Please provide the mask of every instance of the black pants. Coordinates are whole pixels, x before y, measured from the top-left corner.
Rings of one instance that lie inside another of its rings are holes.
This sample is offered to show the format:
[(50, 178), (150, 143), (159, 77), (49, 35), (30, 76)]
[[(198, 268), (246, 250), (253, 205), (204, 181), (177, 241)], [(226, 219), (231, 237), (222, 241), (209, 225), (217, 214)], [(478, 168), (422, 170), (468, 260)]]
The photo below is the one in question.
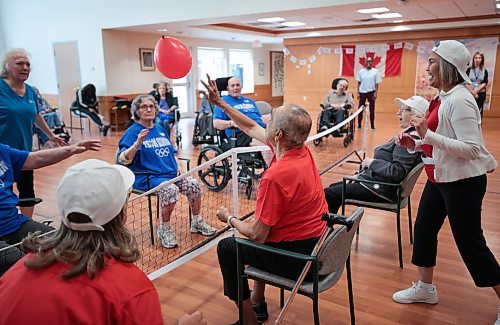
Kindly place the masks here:
[[(17, 181), (16, 185), (19, 192), (19, 199), (30, 199), (35, 198), (34, 185), (34, 175), (33, 170), (25, 170), (20, 172), (18, 181)], [(19, 206), (24, 207), (28, 207), (35, 205), (32, 203), (20, 203)]]
[(343, 109), (335, 109), (331, 108), (333, 109), (326, 109), (322, 111), (322, 115), (321, 119), (320, 124), (321, 127), (325, 126), (329, 128), (331, 126), (328, 124), (332, 123), (329, 121), (333, 121), (333, 125), (336, 125), (344, 120), (344, 113)]
[(11, 233), (6, 235), (0, 236), (0, 274), (5, 272), (20, 259), (25, 255), (18, 245), (5, 250), (4, 248), (18, 243), (31, 232), (40, 231), (43, 233), (53, 230), (54, 228), (32, 220), (29, 220), (22, 225), (19, 229)]
[(484, 104), (486, 97), (486, 92), (482, 92), (478, 93), (478, 99), (477, 97), (476, 102), (480, 111), (481, 117), (483, 116), (483, 112)]
[[(360, 107), (366, 103), (367, 99), (369, 103), (370, 115), (370, 120), (371, 128), (374, 129), (375, 127), (374, 123), (375, 119), (375, 101), (374, 97), (375, 91), (370, 92), (366, 93), (362, 93), (358, 94), (360, 95), (359, 103), (358, 107)], [(363, 117), (363, 111), (359, 114), (358, 119), (358, 128), (361, 128), (361, 124)]]
[(82, 113), (86, 115), (95, 123), (100, 127), (104, 126), (103, 125), (103, 123), (100, 117), (96, 112), (92, 111), (85, 107), (81, 107), (81, 105), (78, 110)]
[(459, 251), (477, 287), (490, 287), (500, 284), (500, 267), (494, 256), (486, 244), (481, 225), (481, 211), (482, 201), (486, 191), (487, 180), (486, 175), (479, 176), (448, 183), (433, 183), (427, 180), (420, 202), (414, 229), (415, 237), (414, 241), (412, 263), (420, 267), (434, 267), (436, 262), (438, 235), (447, 215), (451, 227), (452, 233)]
[[(346, 185), (346, 198), (365, 201), (374, 202), (382, 202), (386, 203), (386, 200), (374, 194), (359, 183), (350, 183)], [(328, 205), (328, 209), (330, 213), (338, 213), (339, 208), (342, 206), (342, 182), (337, 182), (330, 185), (330, 186), (324, 189), (326, 200)]]
[[(242, 246), (241, 254), (244, 265), (250, 265), (258, 268), (287, 278), (296, 280), (300, 275), (306, 263), (293, 259), (262, 251), (246, 246)], [(224, 293), (231, 301), (238, 301), (238, 284), (237, 267), (236, 244), (234, 237), (226, 238), (219, 242), (217, 249), (218, 258), (223, 278), (224, 286)], [(291, 242), (267, 243), (267, 245), (299, 253), (310, 255), (319, 238), (314, 238), (305, 240)], [(250, 293), (247, 279), (243, 280), (243, 299), (246, 300), (250, 298)]]

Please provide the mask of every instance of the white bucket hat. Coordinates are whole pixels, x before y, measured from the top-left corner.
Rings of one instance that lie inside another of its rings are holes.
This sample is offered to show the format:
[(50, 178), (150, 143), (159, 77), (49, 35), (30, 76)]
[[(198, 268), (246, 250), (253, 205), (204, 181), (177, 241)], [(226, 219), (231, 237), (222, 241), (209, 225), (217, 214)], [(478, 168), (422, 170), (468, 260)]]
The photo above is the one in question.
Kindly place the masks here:
[[(103, 225), (104, 225), (116, 217), (122, 209), (128, 197), (129, 191), (134, 183), (135, 177), (132, 171), (125, 167), (120, 165), (112, 165), (104, 161), (93, 159), (88, 159), (72, 166), (66, 171), (58, 187), (57, 193), (58, 209), (64, 224), (69, 228), (79, 231), (104, 231)], [(76, 223), (69, 221), (67, 217), (71, 213), (80, 213), (89, 217), (92, 222), (84, 223)]]
[(432, 49), (432, 51), (451, 64), (456, 68), (466, 83), (470, 84), (471, 82), (470, 78), (466, 73), (466, 71), (469, 67), (471, 60), (471, 56), (468, 50), (462, 43), (455, 40), (446, 40), (440, 42), (437, 46)]
[(423, 116), (425, 116), (425, 114), (429, 106), (429, 102), (427, 100), (420, 96), (413, 96), (405, 100), (398, 98), (395, 99), (395, 103), (401, 107), (404, 105), (409, 107), (421, 114)]

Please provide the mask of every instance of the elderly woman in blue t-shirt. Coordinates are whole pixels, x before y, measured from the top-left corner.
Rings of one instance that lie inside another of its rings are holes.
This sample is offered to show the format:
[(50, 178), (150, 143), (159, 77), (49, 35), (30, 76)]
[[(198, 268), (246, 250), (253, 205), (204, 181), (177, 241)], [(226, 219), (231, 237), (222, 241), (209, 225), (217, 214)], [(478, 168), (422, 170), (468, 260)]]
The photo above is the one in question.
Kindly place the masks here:
[[(118, 162), (129, 167), (136, 175), (134, 188), (145, 191), (171, 179), (175, 178), (179, 173), (178, 163), (176, 158), (177, 152), (173, 147), (168, 135), (163, 128), (153, 123), (159, 110), (155, 100), (151, 95), (140, 95), (132, 101), (131, 112), (137, 122), (127, 129), (119, 143)], [(162, 214), (162, 221), (157, 230), (157, 234), (164, 248), (173, 248), (178, 246), (175, 235), (170, 226), (171, 213), (179, 197), (179, 192), (187, 196), (193, 215), (190, 231), (194, 233), (200, 233), (205, 236), (213, 235), (216, 231), (202, 220), (200, 212), (202, 190), (197, 180), (191, 177), (187, 177), (162, 188), (158, 190)], [(139, 172), (147, 172), (148, 175)], [(149, 184), (146, 183), (149, 176)]]

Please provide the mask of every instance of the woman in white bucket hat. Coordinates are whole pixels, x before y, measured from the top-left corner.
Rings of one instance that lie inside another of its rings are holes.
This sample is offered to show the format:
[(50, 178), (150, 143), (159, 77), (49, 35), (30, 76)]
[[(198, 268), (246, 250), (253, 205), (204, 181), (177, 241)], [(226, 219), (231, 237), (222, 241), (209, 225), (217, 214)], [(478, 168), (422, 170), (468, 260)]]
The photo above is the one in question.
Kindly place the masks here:
[[(466, 73), (470, 60), (470, 54), (462, 43), (452, 40), (445, 40), (434, 47), (428, 61), (429, 82), (431, 86), (440, 90), (440, 94), (431, 103), (425, 118), (413, 117), (411, 123), (416, 129), (422, 140), (416, 141), (404, 134), (398, 135), (398, 143), (410, 150), (418, 150), (423, 152), (428, 180), (423, 191), (415, 224), (415, 238), (413, 248), (412, 263), (418, 267), (419, 281), (409, 288), (395, 293), (392, 299), (399, 303), (411, 303), (418, 302), (434, 304), (438, 302), (437, 289), (432, 283), (437, 251), (437, 236), (447, 215), (454, 238), (461, 255), (477, 287), (492, 287), (500, 298), (500, 266), (487, 246), (481, 227), (481, 211), (482, 201), (486, 191), (487, 180), (486, 173), (493, 171), (498, 164), (485, 147), (480, 124), (481, 118), (476, 102), (466, 87), (470, 80)], [(500, 319), (495, 323), (500, 325)]]

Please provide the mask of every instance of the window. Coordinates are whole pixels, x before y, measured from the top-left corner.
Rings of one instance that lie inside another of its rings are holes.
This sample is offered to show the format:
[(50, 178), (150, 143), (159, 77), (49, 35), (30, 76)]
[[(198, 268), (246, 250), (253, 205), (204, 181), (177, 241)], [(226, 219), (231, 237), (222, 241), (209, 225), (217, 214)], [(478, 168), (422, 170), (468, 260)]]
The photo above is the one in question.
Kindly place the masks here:
[[(198, 64), (199, 80), (206, 80), (206, 75), (207, 73), (213, 78), (223, 77), (228, 75), (226, 55), (225, 54), (225, 50), (221, 48), (214, 48), (198, 47)], [(204, 87), (199, 81), (198, 89), (204, 89)]]
[[(198, 66), (199, 80), (205, 80), (207, 72), (213, 79), (230, 75), (238, 77), (241, 81), (243, 85), (242, 93), (254, 93), (254, 73), (253, 54), (252, 50), (240, 49), (226, 49), (220, 48), (198, 47)], [(203, 85), (199, 81), (198, 89), (204, 89)]]
[(242, 82), (243, 86), (242, 93), (254, 93), (254, 73), (253, 54), (251, 50), (237, 49), (229, 49), (229, 67), (230, 75), (238, 77)]

